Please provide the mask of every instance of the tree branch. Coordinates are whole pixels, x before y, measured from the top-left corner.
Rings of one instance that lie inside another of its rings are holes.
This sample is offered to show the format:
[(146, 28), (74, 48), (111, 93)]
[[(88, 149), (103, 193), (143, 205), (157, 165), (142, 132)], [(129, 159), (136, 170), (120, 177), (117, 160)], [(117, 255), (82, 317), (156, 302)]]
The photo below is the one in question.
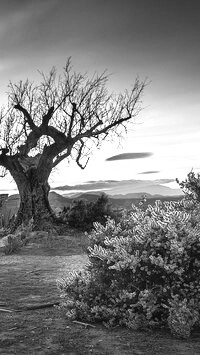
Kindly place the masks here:
[(35, 125), (31, 116), (26, 109), (19, 104), (18, 104), (13, 107), (23, 113), (25, 118), (26, 118), (29, 125), (32, 130), (34, 130), (37, 126)]
[(82, 155), (82, 151), (84, 147), (84, 141), (81, 139), (80, 138), (81, 145), (79, 149), (79, 150), (76, 160), (77, 165), (83, 170), (87, 166), (89, 159), (89, 157), (87, 160), (84, 166), (80, 163), (81, 155)]
[(69, 156), (70, 156), (71, 152), (71, 148), (68, 148), (68, 150), (65, 154), (58, 156), (57, 157), (53, 164), (53, 167), (55, 167), (63, 160)]
[(72, 103), (72, 111), (70, 123), (68, 133), (68, 137), (71, 137), (71, 134), (74, 121), (75, 113), (77, 109), (76, 104), (77, 103)]
[(43, 134), (45, 134), (53, 138), (57, 145), (67, 146), (70, 142), (72, 140), (63, 133), (56, 128), (52, 126), (47, 126), (46, 128), (42, 127), (41, 127)]
[(18, 146), (18, 150), (21, 155), (27, 155), (31, 149), (35, 148), (37, 145), (37, 143), (41, 136), (43, 135), (39, 127), (35, 126), (35, 129), (32, 131), (30, 133), (27, 137), (25, 144)]
[(54, 106), (53, 106), (51, 107), (50, 107), (46, 115), (43, 116), (42, 125), (43, 125), (47, 126), (54, 112)]
[(82, 138), (86, 137), (86, 138), (97, 135), (92, 133), (94, 132), (93, 131), (100, 125), (104, 123), (100, 120), (98, 121), (100, 122), (98, 122), (92, 127), (84, 132), (79, 134), (73, 138), (73, 142), (75, 143), (77, 141), (81, 141), (82, 139)]
[(102, 129), (94, 132), (93, 131), (92, 136), (99, 136), (101, 134), (106, 133), (112, 128), (118, 126), (124, 122), (125, 122), (131, 119), (132, 117), (132, 115), (127, 116), (126, 118), (122, 118), (116, 121), (115, 121)]
[(19, 152), (23, 155), (27, 155), (31, 149), (35, 148), (37, 145), (38, 140), (43, 136), (45, 135), (50, 137), (53, 138), (56, 144), (58, 152), (56, 153), (60, 152), (60, 149), (64, 150), (70, 143), (70, 138), (66, 137), (66, 135), (54, 127), (53, 126), (49, 126), (43, 123), (38, 127), (36, 125), (33, 131), (32, 130), (28, 136), (24, 145), (18, 147)]

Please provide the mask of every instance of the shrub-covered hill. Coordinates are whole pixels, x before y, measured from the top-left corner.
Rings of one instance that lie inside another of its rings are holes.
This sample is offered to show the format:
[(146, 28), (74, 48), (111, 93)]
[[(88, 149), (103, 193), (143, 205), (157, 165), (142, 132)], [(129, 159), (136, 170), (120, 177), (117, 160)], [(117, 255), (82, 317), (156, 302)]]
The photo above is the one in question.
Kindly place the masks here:
[[(61, 195), (54, 191), (51, 191), (49, 195), (49, 199), (51, 207), (57, 212), (62, 211), (64, 207), (67, 207), (71, 205), (73, 201), (83, 199), (87, 201), (92, 202), (96, 201), (102, 192), (92, 193), (85, 193), (74, 196), (69, 198), (65, 196)], [(122, 209), (123, 208), (130, 209), (133, 204), (137, 206), (140, 203), (142, 195), (145, 193), (136, 193), (134, 194), (123, 195), (117, 196), (119, 195), (109, 196), (109, 200), (113, 208), (118, 208)], [(2, 214), (5, 221), (8, 221), (15, 213), (16, 215), (19, 205), (19, 194), (15, 194), (7, 197), (3, 202), (2, 211), (0, 211), (0, 214)], [(177, 201), (181, 200), (183, 196), (166, 196), (154, 195), (146, 194), (147, 198), (146, 205), (150, 204), (150, 206), (154, 204), (156, 200), (165, 201)]]
[[(183, 195), (166, 196), (158, 195), (153, 195), (144, 193), (146, 192), (143, 192), (139, 193), (134, 193), (123, 195), (107, 195), (109, 196), (109, 200), (113, 207), (118, 208), (123, 208), (130, 209), (133, 204), (136, 205), (140, 204), (141, 198), (145, 195), (146, 195), (147, 203), (147, 204), (154, 205), (154, 204), (156, 200), (165, 201), (180, 201), (183, 197)], [(94, 191), (96, 192), (87, 193), (83, 193), (77, 194), (72, 197), (68, 198), (67, 195), (64, 195), (69, 204), (73, 201), (75, 200), (84, 199), (90, 202), (92, 202), (96, 201), (98, 197), (102, 194), (102, 191)]]

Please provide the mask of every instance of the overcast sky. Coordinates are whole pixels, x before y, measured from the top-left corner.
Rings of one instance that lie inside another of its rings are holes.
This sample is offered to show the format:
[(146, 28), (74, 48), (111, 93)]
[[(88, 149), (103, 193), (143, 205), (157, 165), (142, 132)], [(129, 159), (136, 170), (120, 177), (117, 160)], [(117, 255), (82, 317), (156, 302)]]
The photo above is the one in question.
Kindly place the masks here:
[[(63, 67), (68, 56), (72, 56), (72, 60), (75, 70), (92, 73), (96, 71), (101, 72), (106, 68), (111, 74), (110, 89), (118, 92), (130, 87), (137, 75), (142, 79), (148, 77), (151, 82), (146, 89), (143, 100), (144, 110), (141, 112), (133, 131), (129, 133), (120, 146), (111, 144), (94, 153), (86, 169), (82, 171), (72, 163), (69, 168), (65, 162), (49, 180), (52, 185), (77, 183), (89, 180), (112, 179), (131, 179), (184, 178), (192, 168), (200, 171), (200, 21), (199, 0), (46, 0), (8, 0), (0, 2), (0, 104), (4, 102), (8, 82), (28, 78), (38, 80), (37, 69), (48, 71), (54, 64), (59, 70)], [(12, 179), (1, 180), (1, 186), (5, 187)], [(107, 159), (121, 154), (129, 158)], [(132, 160), (128, 154), (132, 153)]]

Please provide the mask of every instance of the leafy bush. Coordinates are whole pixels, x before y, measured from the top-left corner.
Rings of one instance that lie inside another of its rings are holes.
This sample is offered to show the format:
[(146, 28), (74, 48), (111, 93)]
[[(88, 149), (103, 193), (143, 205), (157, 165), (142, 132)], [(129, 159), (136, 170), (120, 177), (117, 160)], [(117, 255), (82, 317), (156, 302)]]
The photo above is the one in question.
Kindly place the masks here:
[(134, 206), (131, 212), (125, 212), (119, 224), (112, 220), (108, 220), (105, 226), (96, 223), (95, 228), (90, 235), (91, 243), (88, 252), (90, 262), (85, 271), (69, 275), (60, 285), (65, 310), (68, 317), (94, 322), (101, 321), (108, 326), (125, 325), (133, 329), (168, 325), (174, 335), (185, 338), (189, 336), (192, 328), (199, 323), (200, 301), (200, 226), (197, 218), (190, 213), (183, 210), (184, 203), (164, 202), (157, 201), (154, 206), (149, 206), (145, 211)]
[(93, 226), (93, 222), (99, 222), (105, 224), (107, 217), (113, 215), (110, 202), (107, 195), (105, 194), (100, 195), (95, 202), (91, 202), (81, 199), (73, 202), (73, 204), (70, 209), (65, 209), (64, 214), (65, 212), (65, 219), (68, 223), (70, 227), (80, 228), (86, 230), (90, 230)]
[(187, 198), (194, 201), (199, 203), (200, 201), (200, 173), (195, 174), (192, 170), (187, 176), (187, 177), (184, 181), (180, 182), (179, 179), (176, 179), (177, 182)]
[(180, 338), (188, 338), (190, 335), (191, 330), (194, 324), (198, 322), (199, 318), (199, 313), (192, 307), (188, 307), (187, 300), (187, 299), (180, 301), (177, 295), (176, 294), (170, 302), (169, 301), (170, 306), (169, 309), (168, 324), (173, 335)]

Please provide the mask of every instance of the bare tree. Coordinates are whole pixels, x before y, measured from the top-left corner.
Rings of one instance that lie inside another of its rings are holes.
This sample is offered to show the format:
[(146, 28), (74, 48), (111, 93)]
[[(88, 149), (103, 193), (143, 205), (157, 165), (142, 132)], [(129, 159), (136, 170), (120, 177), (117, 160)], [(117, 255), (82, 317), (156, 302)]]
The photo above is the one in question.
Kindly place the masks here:
[(54, 67), (47, 75), (41, 73), (41, 81), (37, 86), (29, 81), (9, 84), (8, 105), (1, 110), (0, 119), (0, 144), (1, 148), (0, 163), (3, 177), (8, 170), (16, 182), (20, 196), (20, 204), (16, 224), (26, 223), (32, 218), (40, 229), (45, 218), (54, 219), (48, 200), (49, 187), (48, 180), (53, 168), (66, 158), (74, 159), (82, 170), (86, 167), (90, 154), (95, 146), (100, 147), (103, 141), (108, 138), (121, 137), (128, 126), (139, 113), (141, 104), (141, 97), (146, 83), (140, 81), (137, 77), (131, 90), (119, 95), (109, 94), (107, 90), (108, 74), (105, 72), (100, 75), (96, 74), (90, 78), (86, 74), (82, 75), (73, 71), (69, 58), (61, 76)]

